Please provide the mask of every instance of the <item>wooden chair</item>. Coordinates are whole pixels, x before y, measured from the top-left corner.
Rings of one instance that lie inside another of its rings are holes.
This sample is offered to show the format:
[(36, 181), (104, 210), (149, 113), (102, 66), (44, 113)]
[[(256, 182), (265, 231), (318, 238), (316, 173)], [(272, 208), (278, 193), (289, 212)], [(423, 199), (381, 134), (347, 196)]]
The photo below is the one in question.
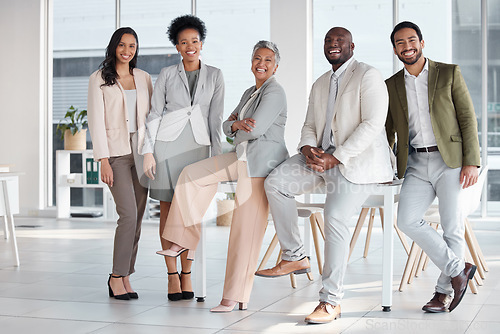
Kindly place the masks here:
[[(309, 218), (315, 251), (317, 257), (319, 273), (322, 274), (321, 248), (320, 248), (318, 231), (319, 229), (324, 241), (324, 222), (321, 214), (324, 205), (321, 203), (302, 203), (297, 201), (298, 214), (300, 218)], [(278, 238), (276, 232), (273, 238), (265, 253), (261, 262), (257, 270), (263, 269), (271, 256), (278, 243)], [(292, 287), (296, 289), (296, 282), (295, 275), (292, 273), (290, 277)], [(281, 260), (281, 250), (275, 263), (278, 264)], [(307, 275), (308, 279), (312, 281), (313, 277), (310, 271)]]
[[(317, 261), (319, 273), (322, 275), (323, 269), (322, 258), (322, 254), (320, 246), (320, 235), (325, 241), (324, 223), (323, 214), (324, 203), (302, 203), (297, 201), (297, 206), (299, 217), (309, 219)], [(378, 208), (381, 216), (382, 226), (383, 226), (383, 195), (371, 195), (364, 203), (351, 240), (349, 258), (351, 254), (367, 215), (369, 209), (372, 211), (370, 217), (369, 228), (367, 236), (367, 243), (365, 246), (365, 254), (367, 254), (370, 237), (376, 208)], [(275, 234), (257, 270), (263, 269), (273, 252), (278, 242), (277, 234)], [(408, 255), (409, 247), (405, 236), (397, 227), (394, 223), (394, 227)], [(296, 282), (294, 274), (290, 274), (292, 288), (296, 288)], [(281, 261), (281, 251), (279, 253), (276, 264)], [(307, 273), (309, 280), (313, 280), (312, 273)], [(399, 200), (399, 196), (395, 196), (395, 203)]]
[[(469, 221), (467, 216), (474, 212), (480, 203), (480, 199), (483, 187), (488, 171), (488, 166), (484, 166), (481, 171), (477, 183), (473, 186), (463, 190), (460, 197), (460, 205), (465, 221), (465, 238), (467, 245), (465, 257), (466, 261), (473, 263), (477, 266), (477, 270), (474, 276), (474, 280), (469, 281), (469, 286), (472, 293), (477, 294), (477, 289), (476, 284), (481, 286), (485, 277), (485, 273), (489, 270), (483, 254)], [(429, 260), (428, 256), (421, 250), (415, 242), (413, 241), (408, 257), (398, 291), (403, 291), (406, 285), (411, 283), (416, 276), (417, 278), (421, 271), (425, 270)], [(437, 229), (440, 222), (439, 211), (438, 205), (432, 205), (426, 213), (424, 220), (428, 222), (433, 228)]]
[[(375, 214), (377, 208), (379, 211), (382, 228), (384, 228), (384, 220), (383, 201), (383, 197), (378, 195), (371, 195), (363, 205), (356, 225), (350, 242), (349, 257), (350, 258), (365, 221), (369, 212), (369, 219), (367, 232), (363, 257), (366, 258), (368, 253)], [(407, 254), (410, 252), (410, 247), (406, 239), (406, 236), (399, 229), (396, 224), (397, 220), (395, 215), (394, 223), (394, 227), (397, 234)], [(395, 203), (399, 200), (399, 196), (396, 197)]]

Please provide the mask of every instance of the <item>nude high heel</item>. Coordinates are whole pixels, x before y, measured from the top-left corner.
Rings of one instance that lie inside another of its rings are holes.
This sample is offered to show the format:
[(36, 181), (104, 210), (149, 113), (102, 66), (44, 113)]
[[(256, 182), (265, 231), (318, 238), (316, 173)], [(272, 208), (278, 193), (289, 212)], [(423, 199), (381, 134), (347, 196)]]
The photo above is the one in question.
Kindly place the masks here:
[(170, 257), (176, 258), (182, 254), (183, 253), (187, 251), (187, 259), (191, 261), (195, 261), (194, 260), (195, 251), (184, 248), (183, 248), (178, 251), (174, 251), (170, 249), (157, 251), (156, 254), (165, 256)]
[(246, 310), (247, 308), (247, 303), (232, 301), (233, 304), (228, 306), (220, 304), (217, 306), (211, 309), (210, 308), (210, 312), (218, 313), (229, 312), (233, 311), (236, 305), (239, 305), (239, 310)]

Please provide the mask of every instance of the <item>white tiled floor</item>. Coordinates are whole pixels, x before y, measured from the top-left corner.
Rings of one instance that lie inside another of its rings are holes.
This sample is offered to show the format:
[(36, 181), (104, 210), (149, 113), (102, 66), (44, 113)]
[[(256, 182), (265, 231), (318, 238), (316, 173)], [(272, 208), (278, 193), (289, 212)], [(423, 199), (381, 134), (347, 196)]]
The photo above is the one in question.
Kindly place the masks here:
[[(497, 218), (486, 221), (473, 220), (476, 235), (487, 259), (490, 270), (477, 296), (469, 292), (455, 312), (443, 314), (425, 314), (419, 308), (431, 298), (438, 271), (432, 263), (404, 292), (397, 291), (406, 256), (400, 242), (395, 238), (395, 269), (392, 312), (381, 312), (381, 246), (382, 238), (380, 224), (376, 220), (369, 257), (362, 259), (364, 230), (349, 263), (345, 280), (346, 291), (342, 307), (342, 318), (327, 325), (306, 325), (302, 319), (316, 307), (320, 285), (317, 267), (313, 257), (313, 273), (316, 281), (309, 282), (304, 274), (297, 277), (297, 289), (291, 289), (289, 277), (272, 279), (256, 278), (248, 310), (221, 314), (212, 314), (207, 310), (220, 302), (223, 284), (227, 243), (229, 228), (207, 224), (207, 297), (204, 303), (189, 301), (169, 302), (166, 298), (166, 276), (163, 258), (154, 254), (159, 247), (156, 223), (144, 223), (136, 271), (131, 282), (140, 295), (140, 300), (120, 301), (108, 297), (106, 283), (110, 268), (114, 223), (92, 220), (59, 220), (43, 218), (16, 218), (21, 267), (13, 268), (10, 244), (0, 236), (0, 333), (100, 333), (297, 333), (471, 333), (500, 333), (500, 241), (500, 222)], [(262, 254), (273, 236), (274, 228), (270, 226), (266, 234)]]

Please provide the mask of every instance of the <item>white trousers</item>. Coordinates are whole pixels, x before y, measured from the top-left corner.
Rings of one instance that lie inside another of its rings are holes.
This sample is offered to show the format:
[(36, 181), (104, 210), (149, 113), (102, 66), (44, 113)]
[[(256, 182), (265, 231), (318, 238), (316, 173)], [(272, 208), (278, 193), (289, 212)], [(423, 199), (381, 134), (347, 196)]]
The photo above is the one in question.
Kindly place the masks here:
[(266, 179), (265, 188), (279, 241), (283, 252), (282, 259), (289, 261), (297, 261), (305, 256), (305, 249), (299, 233), (297, 208), (294, 196), (310, 192), (317, 186), (322, 184), (326, 185), (327, 193), (324, 210), (325, 222), (325, 245), (324, 254), (325, 260), (322, 279), (323, 287), (319, 292), (320, 300), (335, 305), (339, 304), (344, 294), (343, 283), (349, 251), (350, 232), (348, 226), (349, 221), (360, 208), (376, 185), (361, 185), (352, 183), (345, 179), (337, 167), (333, 168), (322, 173), (316, 172), (306, 166), (304, 155), (298, 154), (287, 160), (275, 169)]
[[(459, 195), (461, 190), (460, 177), (461, 168), (449, 168), (444, 162), (439, 152), (414, 152), (409, 156), (408, 165), (400, 195), (398, 211), (398, 227), (407, 235), (416, 242), (442, 272), (437, 282), (436, 292), (450, 295), (453, 291), (451, 285), (451, 277), (457, 276), (464, 268), (464, 254), (465, 248), (464, 231), (464, 219), (459, 206)], [(423, 216), (437, 195), (439, 202), (440, 223), (443, 231), (443, 236), (423, 220)]]

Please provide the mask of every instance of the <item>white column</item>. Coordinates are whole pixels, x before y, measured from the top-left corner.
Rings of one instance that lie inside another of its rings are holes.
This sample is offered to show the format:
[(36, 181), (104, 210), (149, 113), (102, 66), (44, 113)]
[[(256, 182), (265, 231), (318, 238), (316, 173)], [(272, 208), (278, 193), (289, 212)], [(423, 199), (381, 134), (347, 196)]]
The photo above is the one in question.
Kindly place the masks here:
[(0, 98), (2, 102), (0, 110), (0, 157), (3, 163), (15, 165), (13, 170), (27, 173), (20, 180), (20, 195), (21, 213), (35, 215), (44, 207), (45, 199), (45, 128), (45, 116), (47, 111), (44, 102), (45, 87), (43, 85), (45, 51), (45, 41), (46, 35), (39, 32), (45, 29), (43, 12), (48, 0), (32, 0), (16, 1), (0, 0), (0, 30), (6, 32), (3, 36), (3, 53), (0, 68), (2, 75), (0, 82)]
[(312, 28), (312, 0), (271, 0), (271, 40), (277, 44), (281, 55), (281, 59), (276, 76), (278, 81), (284, 88), (287, 96), (288, 116), (285, 131), (285, 139), (290, 155), (295, 154), (300, 137), (300, 132), (304, 121), (307, 108), (309, 92), (312, 84), (312, 47), (313, 43)]

